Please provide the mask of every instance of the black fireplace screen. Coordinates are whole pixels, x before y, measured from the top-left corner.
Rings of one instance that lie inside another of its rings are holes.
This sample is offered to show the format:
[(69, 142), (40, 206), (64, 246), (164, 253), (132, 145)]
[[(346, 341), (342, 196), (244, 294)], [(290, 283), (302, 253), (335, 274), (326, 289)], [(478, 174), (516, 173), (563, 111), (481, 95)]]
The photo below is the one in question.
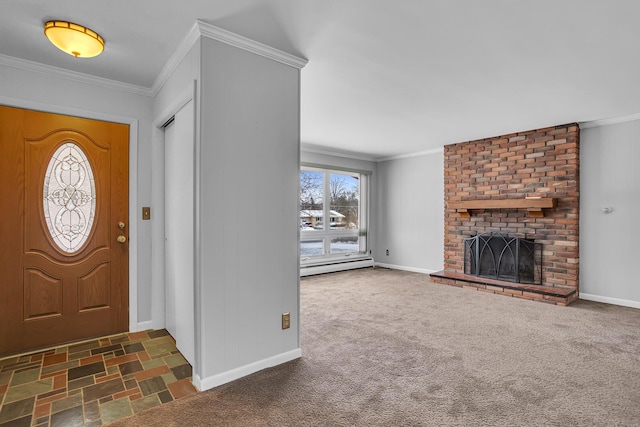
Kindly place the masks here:
[(519, 238), (502, 232), (492, 232), (485, 234), (477, 235), (473, 237), (464, 239), (464, 270), (465, 274), (519, 283), (542, 284), (542, 244), (527, 239)]

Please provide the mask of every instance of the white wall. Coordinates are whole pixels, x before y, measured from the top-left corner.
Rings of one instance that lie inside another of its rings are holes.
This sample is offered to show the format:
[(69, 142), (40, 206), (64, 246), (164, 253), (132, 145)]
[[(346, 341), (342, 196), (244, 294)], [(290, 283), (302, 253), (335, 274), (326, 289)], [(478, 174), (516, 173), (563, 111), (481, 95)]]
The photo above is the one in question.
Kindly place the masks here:
[[(444, 201), (444, 163), (442, 151), (436, 153), (379, 162), (377, 169), (378, 173), (377, 186), (377, 203), (373, 208), (377, 213), (376, 241), (373, 254), (376, 264), (425, 273), (437, 271), (443, 269)], [(385, 255), (388, 248), (389, 256)]]
[[(300, 356), (299, 341), (298, 216), (299, 133), (299, 70), (289, 66), (208, 38), (202, 38), (200, 158), (200, 228), (199, 293), (200, 314), (198, 321), (201, 326), (196, 340), (201, 343), (201, 373), (195, 377), (196, 385), (202, 389), (210, 388), (268, 366)], [(281, 314), (291, 312), (291, 329), (281, 330)]]
[[(588, 299), (640, 308), (640, 283), (637, 278), (640, 232), (636, 216), (640, 210), (640, 120), (582, 129), (580, 146), (581, 165), (580, 242), (580, 298)], [(605, 207), (611, 207), (613, 212), (606, 214), (601, 210)]]
[[(142, 221), (140, 216), (141, 206), (151, 206), (151, 158), (145, 154), (151, 152), (151, 110), (152, 98), (116, 88), (112, 84), (102, 85), (77, 81), (73, 76), (65, 77), (58, 69), (51, 73), (47, 72), (47, 67), (35, 67), (28, 64), (23, 65), (16, 61), (17, 66), (7, 65), (0, 63), (0, 103), (5, 105), (83, 117), (131, 124), (130, 178), (133, 186), (130, 191), (132, 217), (129, 226), (131, 269), (130, 286), (135, 292), (130, 298), (131, 329), (136, 330), (138, 324), (151, 319), (151, 240), (151, 221)], [(34, 67), (44, 71), (33, 71)]]

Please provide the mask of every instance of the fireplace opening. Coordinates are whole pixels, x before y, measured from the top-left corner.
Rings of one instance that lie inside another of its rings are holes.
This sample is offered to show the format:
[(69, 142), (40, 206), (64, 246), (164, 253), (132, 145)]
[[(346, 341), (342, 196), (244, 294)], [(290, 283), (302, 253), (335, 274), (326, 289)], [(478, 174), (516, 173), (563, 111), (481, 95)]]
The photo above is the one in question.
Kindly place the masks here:
[(542, 244), (502, 232), (490, 232), (464, 239), (464, 273), (470, 275), (517, 283), (542, 284)]

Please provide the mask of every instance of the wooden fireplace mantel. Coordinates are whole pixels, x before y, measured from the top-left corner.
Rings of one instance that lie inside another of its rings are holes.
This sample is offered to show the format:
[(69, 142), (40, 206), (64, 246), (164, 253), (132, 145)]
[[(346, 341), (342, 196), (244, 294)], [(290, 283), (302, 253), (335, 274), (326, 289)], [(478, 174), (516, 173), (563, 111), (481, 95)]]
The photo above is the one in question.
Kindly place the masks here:
[(557, 198), (524, 198), (522, 199), (503, 199), (475, 200), (448, 202), (448, 208), (455, 209), (460, 216), (469, 217), (472, 210), (510, 209), (527, 209), (530, 217), (544, 217), (544, 213), (543, 209), (554, 208), (557, 206)]

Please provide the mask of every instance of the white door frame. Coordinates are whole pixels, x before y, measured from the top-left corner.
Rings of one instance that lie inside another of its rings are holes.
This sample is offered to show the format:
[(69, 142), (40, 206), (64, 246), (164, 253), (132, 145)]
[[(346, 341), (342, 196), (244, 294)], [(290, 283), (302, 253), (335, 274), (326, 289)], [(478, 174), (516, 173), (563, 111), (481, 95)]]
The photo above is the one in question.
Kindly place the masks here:
[[(193, 102), (194, 114), (194, 143), (197, 148), (197, 122), (198, 106), (196, 100), (197, 81), (193, 81), (173, 98), (173, 102), (160, 113), (153, 121), (152, 182), (161, 184), (153, 186), (151, 197), (155, 212), (152, 227), (152, 257), (151, 261), (153, 290), (152, 301), (152, 315), (153, 321), (151, 326), (155, 329), (165, 328), (166, 322), (165, 304), (166, 288), (165, 265), (165, 190), (164, 186), (165, 178), (165, 159), (164, 126), (171, 118), (189, 102)], [(195, 361), (192, 366), (194, 373), (198, 372), (198, 351), (199, 345), (197, 337), (197, 311), (194, 307), (194, 354)], [(197, 182), (195, 182), (194, 197), (197, 211)], [(196, 235), (197, 233), (197, 218), (193, 218)], [(194, 259), (198, 257), (197, 248), (194, 246)], [(194, 264), (194, 277), (197, 282), (197, 272)], [(194, 289), (194, 297), (197, 298), (197, 289)]]

